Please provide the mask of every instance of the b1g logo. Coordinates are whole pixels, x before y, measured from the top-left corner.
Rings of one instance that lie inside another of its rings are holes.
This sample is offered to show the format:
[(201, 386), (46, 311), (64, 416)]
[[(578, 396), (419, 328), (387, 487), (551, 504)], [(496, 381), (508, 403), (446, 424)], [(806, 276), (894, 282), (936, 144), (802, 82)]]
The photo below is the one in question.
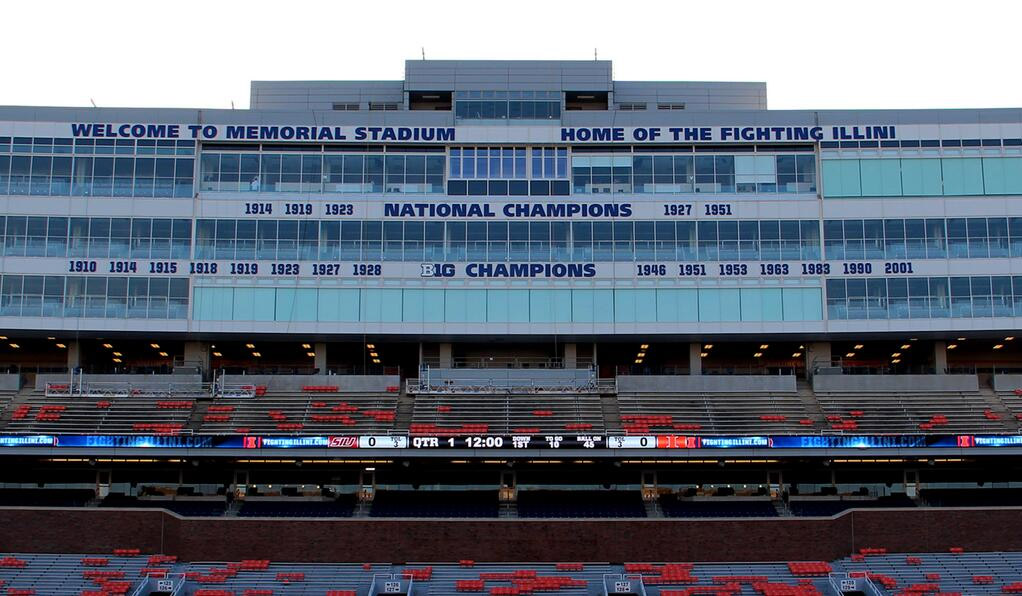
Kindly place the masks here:
[(455, 265), (448, 263), (422, 263), (420, 277), (454, 277), (456, 270)]

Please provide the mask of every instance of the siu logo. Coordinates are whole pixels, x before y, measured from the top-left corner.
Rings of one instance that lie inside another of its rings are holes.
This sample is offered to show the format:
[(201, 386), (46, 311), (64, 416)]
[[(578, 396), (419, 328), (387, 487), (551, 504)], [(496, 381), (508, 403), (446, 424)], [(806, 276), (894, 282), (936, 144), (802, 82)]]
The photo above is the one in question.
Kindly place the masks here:
[(350, 449), (358, 447), (358, 438), (354, 436), (330, 436), (328, 439), (328, 448), (343, 448)]

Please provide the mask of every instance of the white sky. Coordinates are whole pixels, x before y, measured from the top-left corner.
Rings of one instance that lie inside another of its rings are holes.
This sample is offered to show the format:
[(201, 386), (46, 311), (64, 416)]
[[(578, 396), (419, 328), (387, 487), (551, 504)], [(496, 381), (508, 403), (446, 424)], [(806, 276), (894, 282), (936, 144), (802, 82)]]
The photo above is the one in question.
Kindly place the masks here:
[(602, 59), (613, 60), (616, 80), (766, 81), (770, 109), (1020, 107), (1022, 100), (1022, 1), (958, 0), (953, 2), (904, 0), (728, 1), (661, 1), (475, 0), (471, 1), (337, 0), (331, 2), (202, 0), (110, 1), (8, 0), (0, 11), (5, 54), (0, 81), (0, 105), (88, 105), (91, 97), (100, 106), (161, 107), (248, 107), (249, 80), (287, 80), (402, 79), (404, 59), (419, 59), (422, 45), (431, 59), (592, 59), (594, 46)]

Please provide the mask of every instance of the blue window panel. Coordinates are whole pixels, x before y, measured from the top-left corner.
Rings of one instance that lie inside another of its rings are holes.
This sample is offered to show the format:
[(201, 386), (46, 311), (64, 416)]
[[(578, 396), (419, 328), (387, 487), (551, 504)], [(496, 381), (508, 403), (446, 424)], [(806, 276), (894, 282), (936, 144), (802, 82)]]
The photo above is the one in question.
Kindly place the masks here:
[(275, 299), (275, 321), (291, 321), (295, 310), (295, 288), (276, 288)]
[(405, 289), (402, 297), (403, 305), (403, 322), (443, 322), (444, 312), (444, 290), (437, 290)]
[(214, 320), (223, 321), (228, 321), (233, 320), (233, 288), (217, 288), (213, 295), (213, 312)]
[(983, 173), (985, 193), (990, 195), (1009, 194), (1022, 194), (1022, 158), (983, 158)]
[(518, 323), (529, 322), (529, 290), (512, 290), (492, 289), (486, 291), (487, 309), (487, 321), (499, 323)]
[[(233, 306), (232, 320), (251, 321), (255, 320), (255, 297), (253, 292), (254, 288), (240, 288), (234, 288), (233, 297)], [(273, 320), (271, 311), (271, 318), (268, 320)]]
[(571, 321), (571, 290), (540, 290), (530, 290), (529, 306), (530, 322), (551, 323)]
[[(193, 297), (194, 302), (193, 311), (193, 319), (198, 320), (210, 321), (221, 320), (231, 320), (230, 316), (233, 314), (230, 309), (223, 309), (223, 303), (228, 300), (233, 300), (233, 288), (196, 288)], [(223, 316), (225, 310), (228, 318), (224, 319)]]
[(669, 289), (656, 289), (657, 307), (657, 322), (697, 322), (699, 317), (698, 302), (698, 289)]
[(469, 290), (447, 289), (445, 299), (445, 321), (461, 323), (466, 322), (486, 322), (486, 290)]
[(591, 323), (595, 322), (595, 301), (596, 297), (593, 290), (577, 289), (571, 291), (571, 296), (572, 322), (579, 323)]
[(620, 323), (629, 322), (655, 322), (657, 317), (656, 310), (656, 291), (652, 289), (617, 289), (615, 293), (615, 320)]
[(822, 290), (818, 288), (782, 288), (783, 316), (783, 321), (815, 321), (822, 320)]
[(369, 288), (360, 290), (360, 315), (359, 320), (363, 322), (382, 322), (382, 290)]
[(405, 289), (403, 292), (403, 309), (402, 320), (405, 322), (423, 322), (423, 298), (424, 290), (418, 289)]
[(822, 164), (822, 179), (825, 197), (857, 197), (862, 196), (859, 160), (824, 160)]
[(978, 158), (941, 158), (943, 177), (943, 188), (945, 196), (957, 196), (980, 195), (984, 193), (983, 184), (982, 159)]
[(723, 289), (701, 288), (699, 292), (699, 320), (703, 322), (741, 321), (741, 305), (739, 289)]
[(403, 315), (402, 301), (403, 295), (403, 291), (399, 289), (380, 289), (381, 307), (381, 322), (401, 322)]
[(603, 323), (610, 323), (614, 322), (614, 304), (615, 300), (614, 291), (610, 289), (599, 289), (597, 290), (590, 290), (594, 295), (594, 322)]
[(941, 164), (939, 159), (901, 159), (901, 169), (903, 196), (938, 196), (942, 194), (942, 179)]
[(360, 291), (355, 289), (321, 288), (319, 292), (319, 301), (318, 308), (319, 320), (325, 322), (356, 322), (360, 320)]
[(872, 197), (901, 196), (902, 192), (900, 161), (896, 159), (869, 159), (860, 161), (860, 168), (861, 190), (863, 196)]
[(740, 290), (741, 317), (743, 321), (779, 321), (783, 319), (782, 296), (780, 288), (748, 288)]
[(301, 288), (296, 290), (295, 295), (295, 307), (291, 321), (311, 322), (317, 320), (317, 290), (313, 288)]

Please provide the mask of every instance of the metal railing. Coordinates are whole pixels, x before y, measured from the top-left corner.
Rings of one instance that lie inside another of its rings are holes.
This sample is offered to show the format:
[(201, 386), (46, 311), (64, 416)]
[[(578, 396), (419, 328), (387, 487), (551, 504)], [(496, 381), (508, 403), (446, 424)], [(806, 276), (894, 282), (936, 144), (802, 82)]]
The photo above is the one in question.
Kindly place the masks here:
[[(564, 359), (559, 357), (521, 357), (482, 356), (478, 357), (464, 357), (452, 358), (449, 366), (441, 366), (440, 358), (424, 358), (422, 364), (434, 368), (451, 368), (486, 369), (490, 368), (509, 369), (566, 369), (566, 363)], [(573, 368), (578, 369), (593, 368), (594, 362), (592, 358), (582, 357), (576, 359)]]
[(516, 379), (467, 379), (447, 378), (431, 380), (427, 379), (411, 378), (406, 380), (406, 393), (411, 394), (571, 394), (581, 393), (604, 394), (617, 394), (617, 379), (589, 379), (564, 382)]

